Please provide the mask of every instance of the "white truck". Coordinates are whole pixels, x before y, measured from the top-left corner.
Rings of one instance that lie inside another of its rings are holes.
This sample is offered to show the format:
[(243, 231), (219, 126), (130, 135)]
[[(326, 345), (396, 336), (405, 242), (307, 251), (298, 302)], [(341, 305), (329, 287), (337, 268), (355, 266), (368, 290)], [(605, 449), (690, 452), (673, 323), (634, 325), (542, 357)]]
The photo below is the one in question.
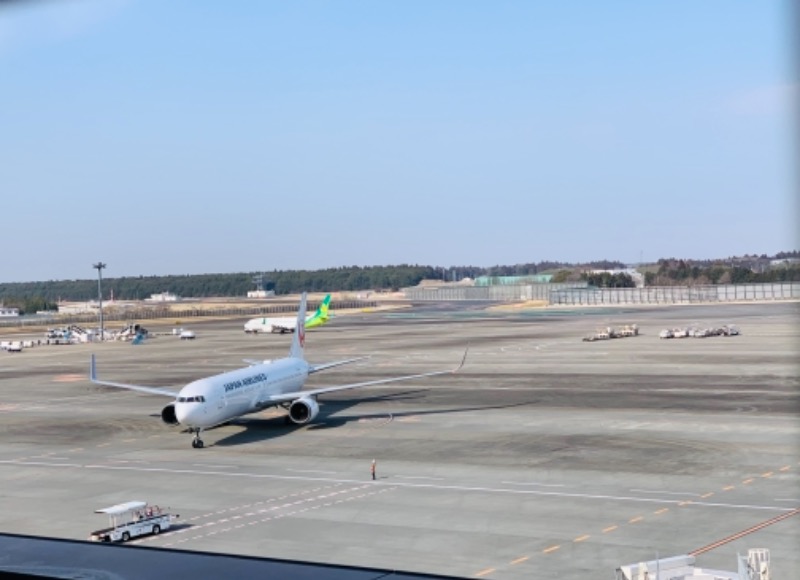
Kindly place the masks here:
[(21, 352), (23, 345), (21, 341), (0, 341), (0, 349), (5, 350), (8, 352)]
[(89, 541), (104, 542), (125, 542), (136, 537), (151, 534), (156, 535), (170, 528), (174, 519), (180, 516), (170, 514), (167, 509), (163, 509), (156, 505), (151, 505), (143, 501), (132, 501), (96, 510), (95, 513), (107, 514), (109, 518), (109, 527), (92, 532), (89, 537)]

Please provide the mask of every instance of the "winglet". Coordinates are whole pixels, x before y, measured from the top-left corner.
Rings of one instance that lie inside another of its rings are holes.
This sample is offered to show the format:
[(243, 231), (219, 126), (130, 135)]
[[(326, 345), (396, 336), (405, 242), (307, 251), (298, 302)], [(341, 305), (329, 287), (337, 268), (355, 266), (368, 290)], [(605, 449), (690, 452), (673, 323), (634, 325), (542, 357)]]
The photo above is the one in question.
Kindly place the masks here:
[(90, 379), (91, 381), (95, 381), (97, 379), (96, 374), (96, 366), (95, 355), (91, 353), (90, 366)]
[(300, 306), (298, 311), (295, 331), (292, 336), (292, 341), (289, 356), (294, 358), (304, 359), (304, 353), (305, 336), (306, 328), (305, 330), (306, 313), (307, 295), (304, 291), (301, 296)]

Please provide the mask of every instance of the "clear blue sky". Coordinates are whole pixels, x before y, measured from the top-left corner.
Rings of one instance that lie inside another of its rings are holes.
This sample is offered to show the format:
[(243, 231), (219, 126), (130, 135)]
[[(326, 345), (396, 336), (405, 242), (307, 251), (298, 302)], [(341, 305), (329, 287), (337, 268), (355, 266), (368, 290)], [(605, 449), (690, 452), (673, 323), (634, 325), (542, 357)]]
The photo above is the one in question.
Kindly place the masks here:
[(789, 1), (732, 2), (725, 0), (567, 2), (480, 0), (165, 2), (154, 0), (44, 0), (0, 5), (0, 237), (4, 243), (0, 282), (96, 277), (92, 262), (105, 261), (107, 277), (414, 263), (438, 266), (510, 264), (543, 260), (706, 258), (797, 249), (795, 100), (798, 94)]

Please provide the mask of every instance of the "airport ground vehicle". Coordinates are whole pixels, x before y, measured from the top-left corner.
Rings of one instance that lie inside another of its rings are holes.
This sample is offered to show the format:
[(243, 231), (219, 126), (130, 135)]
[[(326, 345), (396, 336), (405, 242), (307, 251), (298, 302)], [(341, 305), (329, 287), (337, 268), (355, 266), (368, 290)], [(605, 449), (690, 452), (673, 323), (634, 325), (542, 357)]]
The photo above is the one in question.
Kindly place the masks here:
[(180, 516), (170, 514), (167, 509), (163, 509), (156, 505), (151, 505), (143, 501), (131, 501), (96, 510), (95, 513), (107, 514), (109, 518), (109, 527), (92, 532), (89, 537), (89, 541), (106, 542), (125, 542), (136, 537), (151, 534), (157, 535), (164, 531), (169, 529), (172, 524), (173, 519)]
[(605, 340), (635, 336), (639, 335), (638, 325), (634, 324), (615, 328), (610, 326), (599, 330), (594, 334), (583, 338), (583, 341), (590, 342), (601, 340)]

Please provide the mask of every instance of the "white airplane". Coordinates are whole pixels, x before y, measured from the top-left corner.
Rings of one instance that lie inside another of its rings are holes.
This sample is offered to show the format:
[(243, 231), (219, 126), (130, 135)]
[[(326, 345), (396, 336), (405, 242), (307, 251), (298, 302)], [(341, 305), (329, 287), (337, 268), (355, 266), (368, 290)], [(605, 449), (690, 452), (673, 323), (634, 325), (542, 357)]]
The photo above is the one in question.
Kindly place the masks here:
[(462, 367), (466, 358), (466, 351), (459, 366), (452, 370), (438, 371), (308, 390), (301, 390), (310, 374), (367, 358), (360, 357), (316, 365), (309, 364), (304, 358), (306, 303), (306, 294), (303, 292), (297, 317), (297, 324), (288, 357), (270, 361), (249, 361), (251, 366), (192, 381), (177, 392), (170, 389), (97, 380), (95, 356), (91, 355), (90, 370), (90, 381), (96, 384), (120, 388), (169, 397), (175, 400), (161, 410), (161, 419), (168, 424), (186, 426), (194, 436), (192, 444), (193, 448), (202, 448), (204, 444), (200, 436), (202, 430), (217, 426), (239, 417), (275, 406), (280, 406), (288, 410), (288, 419), (299, 425), (310, 423), (319, 413), (318, 395), (367, 386), (453, 373)]
[[(268, 333), (279, 333), (281, 334), (294, 332), (296, 327), (296, 318), (291, 317), (260, 317), (249, 320), (244, 326), (244, 332), (249, 334)], [(329, 307), (331, 299), (331, 294), (327, 294), (317, 309), (314, 313), (305, 318), (305, 329), (314, 328), (325, 324), (330, 320)]]

